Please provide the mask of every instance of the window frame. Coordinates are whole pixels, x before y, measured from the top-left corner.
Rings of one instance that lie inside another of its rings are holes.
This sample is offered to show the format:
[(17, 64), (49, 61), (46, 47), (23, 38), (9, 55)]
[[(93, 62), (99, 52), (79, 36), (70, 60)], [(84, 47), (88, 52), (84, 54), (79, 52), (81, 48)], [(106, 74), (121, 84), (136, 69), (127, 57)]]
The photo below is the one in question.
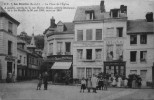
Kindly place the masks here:
[(123, 27), (118, 27), (116, 28), (117, 32), (117, 37), (123, 37)]
[[(130, 36), (130, 44), (132, 45), (136, 45), (137, 43), (137, 35), (135, 34), (131, 35)], [(134, 36), (136, 40), (135, 39), (133, 44), (133, 41), (131, 40), (133, 36)]]
[[(86, 29), (86, 40), (88, 41), (92, 41), (93, 39), (93, 30), (91, 29)], [(88, 39), (89, 37), (87, 36), (91, 35), (90, 39)]]
[[(83, 41), (83, 34), (83, 30), (77, 30), (77, 41)], [(79, 37), (79, 33), (82, 34), (82, 38), (80, 40)], [(81, 31), (82, 33), (78, 32)]]
[[(131, 63), (136, 62), (137, 62), (137, 51), (131, 51), (130, 51), (130, 62), (133, 62)], [(132, 52), (133, 54), (133, 52), (135, 53), (135, 57), (134, 58)], [(134, 60), (133, 61), (133, 59), (134, 59)]]
[[(99, 41), (100, 40), (102, 40), (102, 29), (96, 29), (96, 32), (95, 39)], [(100, 34), (98, 30), (101, 30), (101, 34), (101, 39), (97, 38), (97, 36), (99, 36), (100, 37), (99, 35), (96, 34)]]
[[(147, 34), (141, 34), (140, 37), (140, 44), (147, 44)], [(145, 39), (145, 41), (143, 40), (141, 39)]]

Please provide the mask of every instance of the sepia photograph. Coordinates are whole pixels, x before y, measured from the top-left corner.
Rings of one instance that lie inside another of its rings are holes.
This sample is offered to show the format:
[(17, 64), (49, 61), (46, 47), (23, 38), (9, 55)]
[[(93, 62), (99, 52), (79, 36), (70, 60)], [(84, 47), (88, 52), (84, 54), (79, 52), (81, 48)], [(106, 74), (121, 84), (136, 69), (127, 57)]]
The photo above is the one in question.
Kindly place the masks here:
[(0, 0), (0, 100), (154, 100), (154, 0)]

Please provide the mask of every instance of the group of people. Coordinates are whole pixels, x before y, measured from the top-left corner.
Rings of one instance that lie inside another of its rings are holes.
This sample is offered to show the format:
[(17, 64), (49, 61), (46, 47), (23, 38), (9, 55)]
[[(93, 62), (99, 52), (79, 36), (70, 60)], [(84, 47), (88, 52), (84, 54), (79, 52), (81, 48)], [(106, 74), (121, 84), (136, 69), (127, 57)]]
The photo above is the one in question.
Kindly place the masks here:
[(98, 89), (107, 90), (107, 86), (108, 82), (107, 78), (102, 78), (100, 79), (96, 76), (98, 75), (93, 74), (92, 79), (90, 76), (87, 80), (84, 78), (81, 79), (81, 87), (80, 92), (84, 92), (85, 88), (86, 89), (88, 90), (88, 94), (92, 88), (93, 92), (93, 93), (97, 93), (96, 89), (97, 90)]
[(132, 75), (128, 75), (128, 78), (120, 76), (116, 76), (118, 77), (114, 76), (110, 78), (111, 82), (110, 80), (111, 86), (115, 87), (119, 87), (132, 88), (141, 88), (142, 82), (142, 80), (140, 76), (139, 75), (131, 74)]
[(6, 82), (11, 83), (11, 82), (15, 83), (15, 72), (11, 73), (10, 71), (7, 75)]
[(46, 71), (43, 75), (39, 74), (37, 88), (37, 90), (41, 90), (42, 82), (44, 85), (44, 90), (47, 90), (48, 86), (48, 73)]

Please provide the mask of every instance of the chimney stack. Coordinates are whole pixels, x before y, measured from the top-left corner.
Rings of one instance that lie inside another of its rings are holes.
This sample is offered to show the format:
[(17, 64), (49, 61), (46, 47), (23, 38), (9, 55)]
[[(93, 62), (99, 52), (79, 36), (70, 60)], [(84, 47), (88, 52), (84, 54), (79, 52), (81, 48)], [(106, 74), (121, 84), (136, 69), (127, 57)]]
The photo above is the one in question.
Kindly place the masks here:
[(153, 22), (153, 12), (149, 12), (146, 14), (146, 18), (147, 22)]
[(53, 16), (52, 15), (52, 19), (50, 19), (50, 28), (54, 28), (55, 26), (55, 20)]
[(100, 8), (101, 12), (105, 12), (105, 9), (104, 0), (101, 0), (100, 4)]
[(127, 15), (127, 6), (121, 5), (120, 8), (121, 13), (126, 13)]

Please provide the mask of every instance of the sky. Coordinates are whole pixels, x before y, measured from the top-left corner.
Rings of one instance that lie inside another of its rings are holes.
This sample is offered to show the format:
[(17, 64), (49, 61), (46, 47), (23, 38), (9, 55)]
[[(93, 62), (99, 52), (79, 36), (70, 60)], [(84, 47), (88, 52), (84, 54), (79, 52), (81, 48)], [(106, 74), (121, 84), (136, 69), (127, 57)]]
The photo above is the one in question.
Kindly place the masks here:
[[(23, 31), (25, 31), (28, 35), (32, 35), (33, 32), (36, 35), (41, 34), (48, 28), (50, 24), (50, 20), (52, 17), (52, 15), (55, 19), (56, 23), (58, 23), (58, 21), (67, 22), (72, 22), (74, 18), (77, 6), (81, 6), (100, 5), (100, 1), (102, 0), (0, 0), (0, 2), (1, 4), (3, 8), (6, 7), (18, 7), (15, 5), (11, 5), (13, 6), (7, 5), (2, 5), (2, 4), (1, 2), (6, 3), (38, 3), (42, 4), (46, 3), (51, 4), (64, 3), (68, 5), (65, 7), (73, 7), (73, 9), (64, 9), (66, 10), (51, 12), (53, 11), (45, 12), (33, 12), (23, 11), (25, 12), (18, 11), (14, 12), (14, 11), (11, 12), (6, 10), (9, 15), (10, 15), (18, 21), (20, 22), (20, 26), (19, 24), (18, 29), (17, 34), (19, 34)], [(114, 8), (119, 8), (122, 4), (127, 6), (128, 18), (128, 19), (132, 20), (137, 19), (145, 19), (145, 14), (148, 12), (154, 12), (154, 0), (104, 0), (105, 4), (105, 8), (107, 12)], [(56, 6), (52, 5), (50, 7), (58, 7), (60, 6)], [(21, 6), (24, 7), (25, 7), (25, 5)], [(35, 4), (34, 7), (36, 7)], [(41, 4), (40, 8), (42, 6)], [(45, 7), (44, 4), (43, 7)]]

